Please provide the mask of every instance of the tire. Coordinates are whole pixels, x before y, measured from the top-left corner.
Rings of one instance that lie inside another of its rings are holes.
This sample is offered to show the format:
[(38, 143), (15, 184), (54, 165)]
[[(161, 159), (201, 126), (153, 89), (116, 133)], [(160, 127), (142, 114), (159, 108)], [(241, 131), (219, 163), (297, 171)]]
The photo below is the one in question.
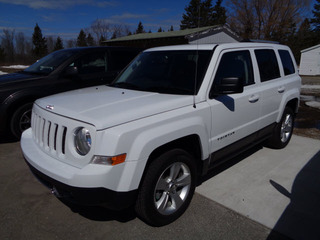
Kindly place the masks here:
[(194, 160), (191, 155), (184, 151), (179, 149), (174, 149), (163, 154), (152, 162), (148, 168), (140, 188), (135, 208), (137, 215), (147, 223), (153, 226), (164, 226), (174, 221), (184, 213), (190, 203), (194, 193), (196, 181), (196, 165)]
[(20, 139), (23, 131), (31, 127), (31, 119), (32, 107), (33, 103), (26, 103), (18, 108), (13, 114), (11, 118), (10, 125), (10, 129), (12, 134), (16, 139)]
[(288, 107), (286, 107), (283, 113), (281, 120), (276, 126), (274, 130), (273, 136), (268, 140), (268, 146), (269, 146), (276, 149), (281, 149), (285, 147), (286, 147), (290, 140), (291, 139), (294, 126), (294, 113), (292, 109)]

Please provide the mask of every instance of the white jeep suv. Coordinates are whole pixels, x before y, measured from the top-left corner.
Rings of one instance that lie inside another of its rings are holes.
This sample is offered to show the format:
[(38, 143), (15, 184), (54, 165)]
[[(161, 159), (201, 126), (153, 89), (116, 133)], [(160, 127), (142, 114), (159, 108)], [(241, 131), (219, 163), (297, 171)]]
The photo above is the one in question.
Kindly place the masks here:
[(21, 145), (24, 156), (32, 171), (59, 196), (78, 203), (103, 205), (119, 209), (135, 204), (137, 215), (151, 225), (160, 226), (170, 223), (182, 215), (190, 203), (198, 179), (222, 162), (263, 141), (276, 148), (284, 148), (288, 143), (292, 134), (294, 117), (298, 110), (301, 82), (293, 56), (289, 48), (284, 45), (260, 43), (232, 43), (234, 44), (172, 46), (149, 49), (140, 54), (119, 76), (112, 84), (77, 90), (40, 99), (34, 103), (32, 113), (32, 127), (23, 133)]

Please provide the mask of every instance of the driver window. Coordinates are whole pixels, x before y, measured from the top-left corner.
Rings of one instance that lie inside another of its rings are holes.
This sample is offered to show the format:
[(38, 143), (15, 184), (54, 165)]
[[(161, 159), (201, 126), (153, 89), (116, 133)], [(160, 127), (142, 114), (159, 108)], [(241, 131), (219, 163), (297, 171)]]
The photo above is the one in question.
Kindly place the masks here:
[(219, 84), (223, 78), (235, 77), (242, 78), (244, 83), (244, 87), (249, 85), (254, 84), (254, 80), (253, 73), (252, 63), (250, 55), (250, 52), (246, 50), (247, 51), (242, 51), (228, 52), (224, 54), (223, 55), (220, 61), (220, 62), (216, 75), (215, 74), (214, 84)]
[(100, 52), (102, 53), (93, 53), (85, 55), (81, 57), (74, 62), (69, 65), (77, 67), (79, 75), (80, 74), (89, 74), (96, 73), (107, 72), (108, 68), (107, 60), (106, 56), (104, 52)]

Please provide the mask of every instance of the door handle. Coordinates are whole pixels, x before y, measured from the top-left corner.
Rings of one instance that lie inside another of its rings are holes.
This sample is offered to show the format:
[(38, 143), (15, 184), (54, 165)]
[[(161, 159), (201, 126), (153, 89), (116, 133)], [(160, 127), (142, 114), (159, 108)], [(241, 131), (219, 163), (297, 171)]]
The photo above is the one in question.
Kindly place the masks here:
[(253, 94), (255, 95), (251, 95), (248, 100), (249, 100), (250, 103), (254, 103), (258, 101), (259, 99), (259, 95)]
[(285, 87), (283, 86), (282, 86), (278, 88), (278, 92), (281, 93), (283, 93), (285, 91)]

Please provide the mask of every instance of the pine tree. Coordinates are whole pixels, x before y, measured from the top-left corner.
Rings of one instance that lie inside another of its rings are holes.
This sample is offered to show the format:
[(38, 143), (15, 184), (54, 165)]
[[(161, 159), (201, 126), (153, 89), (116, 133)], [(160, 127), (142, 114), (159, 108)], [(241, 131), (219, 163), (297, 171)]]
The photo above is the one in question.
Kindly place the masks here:
[(221, 6), (222, 2), (222, 0), (217, 0), (216, 4), (213, 8), (213, 18), (212, 25), (224, 25), (226, 22), (227, 17), (226, 14), (226, 10), (225, 8)]
[(311, 22), (314, 27), (316, 32), (320, 32), (320, 0), (316, 0), (317, 3), (314, 4), (314, 10), (312, 12), (314, 16), (315, 17), (311, 18)]
[(86, 40), (87, 41), (87, 45), (90, 46), (94, 46), (95, 44), (94, 39), (90, 33), (89, 33)]
[(162, 32), (163, 31), (161, 27), (158, 29), (158, 32)]
[(99, 44), (101, 47), (106, 40), (106, 38), (102, 35), (101, 34), (99, 41)]
[(183, 14), (180, 27), (181, 30), (192, 28), (197, 28), (199, 24), (199, 28), (200, 27), (199, 18), (199, 10), (201, 2), (200, 0), (191, 0), (188, 6), (186, 7), (185, 8), (186, 13)]
[(81, 29), (81, 30), (77, 38), (77, 46), (80, 47), (84, 47), (88, 46), (87, 44), (87, 40), (85, 32)]
[(212, 0), (206, 0), (202, 2), (199, 0), (191, 0), (189, 4), (185, 9), (186, 12), (183, 14), (180, 27), (181, 30), (186, 29), (201, 27), (217, 25), (222, 25), (226, 23), (226, 9), (220, 5), (222, 5), (222, 0), (217, 0), (216, 4), (213, 8), (212, 4)]
[[(201, 27), (207, 26), (211, 26), (215, 24), (213, 22), (214, 18), (213, 13), (214, 10), (212, 6), (212, 0), (205, 0), (205, 1), (201, 3), (200, 8), (200, 21)], [(198, 15), (199, 17), (199, 14)]]
[(54, 47), (54, 51), (59, 50), (64, 48), (63, 45), (62, 39), (59, 37), (58, 36)]
[(42, 36), (42, 32), (37, 23), (36, 25), (32, 36), (33, 48), (33, 53), (34, 57), (39, 58), (40, 58), (46, 55), (48, 51), (47, 47), (46, 38)]
[(298, 30), (293, 36), (291, 36), (285, 44), (289, 46), (291, 49), (294, 55), (297, 62), (299, 63), (300, 61), (301, 54), (301, 50), (308, 48), (314, 45), (314, 34), (311, 29), (310, 23), (308, 18), (306, 18), (301, 24)]
[(144, 27), (143, 26), (141, 22), (142, 21), (140, 21), (137, 28), (135, 33), (137, 34), (141, 33), (145, 33)]
[(172, 25), (171, 25), (170, 29), (167, 31), (174, 31), (174, 29)]

